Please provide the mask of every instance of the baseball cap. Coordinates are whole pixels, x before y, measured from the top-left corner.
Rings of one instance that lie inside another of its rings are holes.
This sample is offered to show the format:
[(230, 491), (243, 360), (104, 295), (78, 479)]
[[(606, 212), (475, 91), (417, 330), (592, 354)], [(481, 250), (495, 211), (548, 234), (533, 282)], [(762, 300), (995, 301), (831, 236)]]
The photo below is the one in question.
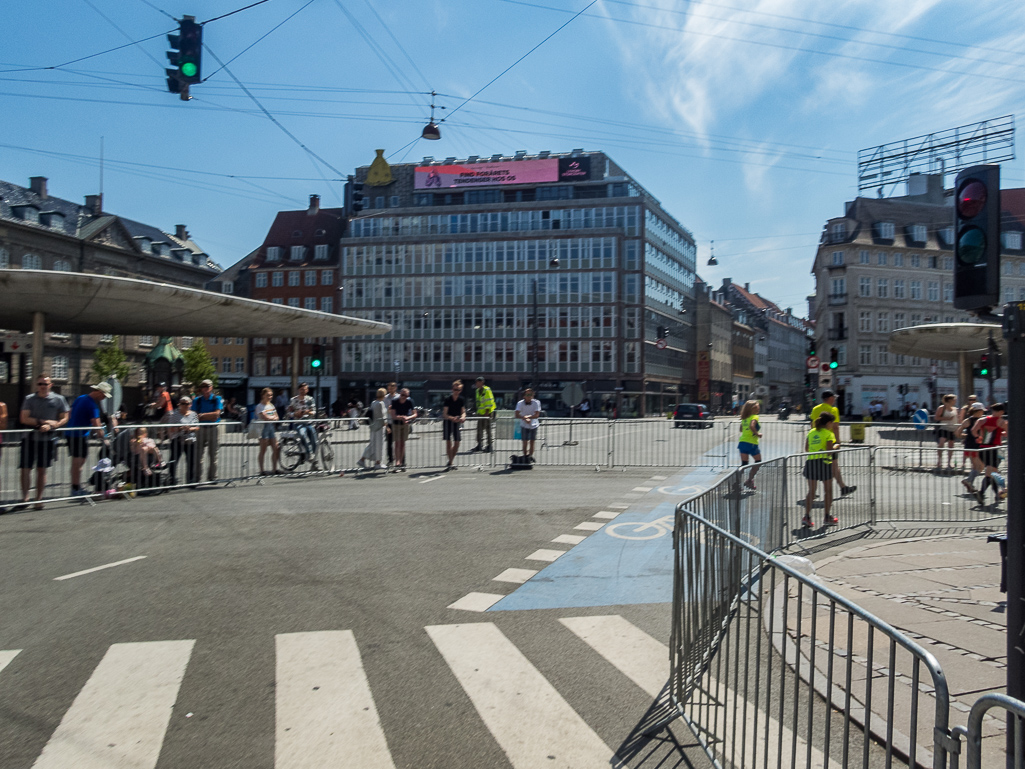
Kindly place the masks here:
[(821, 395), (822, 400), (823, 399), (835, 396), (834, 395), (833, 391), (829, 390), (824, 390)]
[(97, 384), (91, 385), (91, 389), (99, 391), (103, 394), (105, 398), (110, 398), (112, 394), (112, 388), (110, 384), (106, 382), (101, 382)]
[(205, 379), (200, 382), (201, 386), (205, 386), (210, 385), (212, 388), (213, 384), (212, 380), (209, 379)]
[(981, 403), (977, 402), (973, 402), (969, 407), (969, 411), (981, 410), (985, 410), (985, 406)]
[(485, 381), (485, 378), (482, 376), (478, 376), (475, 381)]

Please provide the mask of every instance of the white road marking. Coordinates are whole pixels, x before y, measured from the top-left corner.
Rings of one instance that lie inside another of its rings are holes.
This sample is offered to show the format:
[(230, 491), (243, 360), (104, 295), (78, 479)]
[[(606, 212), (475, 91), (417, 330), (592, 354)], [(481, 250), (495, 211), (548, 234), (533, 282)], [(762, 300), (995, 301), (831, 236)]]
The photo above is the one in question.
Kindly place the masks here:
[(539, 572), (535, 570), (514, 568), (510, 568), (505, 570), (491, 581), (498, 581), (519, 584), (524, 583)]
[(454, 674), (487, 727), (507, 756), (514, 769), (589, 769), (610, 764), (613, 752), (518, 649), (491, 623), (431, 626), (425, 629)]
[(587, 521), (581, 523), (574, 527), (576, 530), (597, 531), (601, 529), (605, 524), (600, 522)]
[[(565, 618), (560, 621), (651, 697), (657, 697), (669, 679), (669, 648), (619, 615)], [(780, 741), (780, 723), (762, 712), (757, 715), (758, 735), (755, 734), (756, 707), (735, 692), (729, 691), (712, 676), (706, 674), (702, 684), (718, 700), (713, 704), (721, 709), (722, 718), (717, 721), (720, 750), (731, 751), (729, 739), (746, 733), (751, 739), (742, 740), (746, 755), (737, 757), (741, 766), (759, 765), (758, 756), (776, 756), (781, 741), (785, 752), (791, 749), (795, 735), (784, 725)], [(811, 762), (807, 769), (821, 769), (825, 764), (824, 754), (813, 745)], [(706, 695), (694, 694), (693, 704), (708, 708), (710, 704)], [(807, 743), (797, 735), (797, 756), (806, 756)], [(725, 696), (736, 701), (736, 707), (726, 702)], [(730, 758), (727, 752), (722, 758)], [(768, 731), (768, 740), (763, 739)]]
[(353, 633), (348, 630), (280, 634), (276, 636), (276, 730), (275, 769), (318, 769), (322, 767), (347, 765), (377, 769), (395, 769)]
[(419, 483), (423, 484), (431, 482), (439, 479), (443, 477), (445, 477), (441, 475), (437, 475), (430, 478), (423, 480), (419, 481)]
[(637, 492), (647, 492), (651, 491), (654, 487), (636, 487), (632, 489), (632, 491)]
[(662, 481), (667, 480), (667, 476), (653, 476), (649, 479), (655, 481)]
[(525, 560), (534, 560), (552, 562), (568, 551), (548, 549), (539, 549), (525, 558)]
[(32, 769), (152, 769), (156, 764), (177, 696), (194, 644), (193, 640), (113, 644), (78, 695), (34, 764)]
[(586, 536), (578, 535), (562, 534), (552, 540), (553, 543), (574, 545), (578, 544), (586, 539)]
[(19, 654), (21, 650), (0, 650), (0, 672)]
[(144, 559), (148, 556), (138, 556), (134, 557), (80, 571), (68, 574), (54, 578), (54, 581), (60, 581), (69, 579), (132, 562)]
[(499, 594), (491, 594), (476, 592), (471, 592), (462, 598), (451, 604), (446, 608), (460, 610), (480, 612), (485, 611), (500, 600), (506, 596)]
[(630, 506), (626, 504), (620, 504), (612, 504), (608, 505), (609, 508), (617, 510), (627, 510)]
[(641, 499), (646, 495), (639, 493), (627, 493), (622, 496), (627, 499)]
[(611, 520), (617, 517), (620, 513), (609, 511), (601, 511), (597, 513), (592, 517)]

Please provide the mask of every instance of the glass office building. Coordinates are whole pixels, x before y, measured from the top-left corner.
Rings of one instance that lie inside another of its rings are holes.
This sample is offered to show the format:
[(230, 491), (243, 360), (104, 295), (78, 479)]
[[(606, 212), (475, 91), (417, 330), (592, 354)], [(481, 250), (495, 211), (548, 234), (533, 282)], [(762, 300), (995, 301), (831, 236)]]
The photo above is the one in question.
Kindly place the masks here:
[[(616, 408), (621, 416), (652, 414), (695, 395), (694, 336), (695, 246), (693, 237), (647, 192), (603, 153), (577, 151), (573, 153), (455, 158), (381, 167), (381, 160), (356, 170), (355, 181), (363, 185), (366, 208), (354, 214), (342, 243), (340, 311), (393, 324), (387, 336), (345, 339), (338, 346), (342, 390), (361, 391), (396, 378), (411, 388), (419, 404), (434, 405), (448, 393), (452, 379), (485, 376), (502, 406), (512, 408), (526, 386), (533, 384), (550, 413), (566, 412), (557, 396), (567, 384), (578, 383), (588, 395), (594, 415)], [(659, 327), (668, 328), (664, 346), (656, 343)]]

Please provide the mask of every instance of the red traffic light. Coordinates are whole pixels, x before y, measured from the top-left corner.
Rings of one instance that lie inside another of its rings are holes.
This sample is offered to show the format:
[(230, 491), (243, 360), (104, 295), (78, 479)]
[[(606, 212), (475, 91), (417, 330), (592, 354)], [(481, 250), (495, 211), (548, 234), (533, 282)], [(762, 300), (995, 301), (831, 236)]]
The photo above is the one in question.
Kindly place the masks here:
[(960, 217), (967, 218), (973, 218), (979, 214), (987, 201), (987, 190), (985, 184), (975, 179), (968, 179), (959, 189), (957, 197), (957, 210)]

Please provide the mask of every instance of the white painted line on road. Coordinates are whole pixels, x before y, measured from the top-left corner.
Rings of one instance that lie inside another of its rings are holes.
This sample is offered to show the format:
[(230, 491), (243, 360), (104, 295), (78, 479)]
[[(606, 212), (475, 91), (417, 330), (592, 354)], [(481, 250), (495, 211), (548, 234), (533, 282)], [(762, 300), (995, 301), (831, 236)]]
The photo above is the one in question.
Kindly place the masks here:
[(318, 769), (322, 767), (350, 765), (372, 769), (395, 769), (354, 636), (351, 630), (280, 634), (276, 636), (276, 726), (275, 769)]
[(662, 481), (667, 480), (667, 476), (653, 476), (649, 479), (655, 481)]
[[(669, 678), (669, 648), (619, 615), (565, 618), (559, 620), (652, 698), (658, 697)], [(742, 734), (752, 735), (751, 739), (743, 740), (746, 755), (738, 756), (738, 765), (749, 766), (759, 765), (758, 754), (775, 757), (780, 743), (789, 751), (795, 736), (791, 731), (773, 718), (757, 712), (756, 706), (734, 692), (729, 695), (737, 704), (730, 705), (722, 700), (727, 690), (714, 677), (706, 676), (701, 685), (717, 700), (712, 702), (707, 694), (698, 692), (694, 699), (697, 707), (720, 707), (724, 717), (718, 723), (719, 745), (725, 745)], [(810, 769), (821, 769), (825, 764), (824, 754), (813, 745)], [(806, 755), (807, 743), (798, 735), (796, 739), (798, 755)], [(755, 737), (756, 722), (759, 731)]]
[(605, 524), (600, 522), (587, 521), (581, 523), (574, 527), (576, 530), (597, 531), (601, 529)]
[(505, 570), (491, 581), (510, 582), (508, 583), (522, 584), (538, 573), (536, 570), (514, 568), (510, 568)]
[(147, 558), (147, 556), (137, 556), (135, 557), (99, 566), (54, 578), (54, 581), (60, 581), (69, 579), (106, 569)]
[(492, 594), (476, 592), (471, 592), (462, 598), (451, 604), (446, 608), (461, 610), (479, 612), (485, 611), (500, 600), (506, 596), (499, 594)]
[(553, 562), (567, 551), (548, 549), (539, 549), (525, 558), (525, 560), (533, 560)]
[(592, 517), (611, 520), (617, 517), (620, 513), (609, 511), (601, 511), (597, 513)]
[(576, 535), (564, 534), (557, 537), (551, 541), (554, 543), (574, 545), (578, 544), (586, 539), (586, 536)]
[(618, 503), (614, 504), (606, 505), (612, 509), (623, 510), (627, 510), (630, 506), (626, 504), (619, 504)]
[(634, 487), (631, 491), (638, 492), (647, 492), (651, 491), (654, 487), (645, 487), (641, 486), (643, 487)]
[(78, 695), (34, 764), (32, 769), (109, 769), (113, 767), (148, 769), (155, 767), (182, 680), (195, 642), (191, 640), (115, 644), (111, 646)]
[(430, 478), (420, 481), (418, 482), (422, 484), (423, 484), (431, 482), (439, 479), (443, 477), (445, 477), (441, 475), (437, 475)]
[(19, 654), (21, 650), (0, 650), (0, 672)]
[(536, 769), (540, 767), (558, 767), (566, 769), (589, 769), (610, 764), (614, 753), (583, 720), (548, 681), (493, 623), (430, 626), (425, 629), (454, 674), (487, 727), (507, 756), (513, 769)]

